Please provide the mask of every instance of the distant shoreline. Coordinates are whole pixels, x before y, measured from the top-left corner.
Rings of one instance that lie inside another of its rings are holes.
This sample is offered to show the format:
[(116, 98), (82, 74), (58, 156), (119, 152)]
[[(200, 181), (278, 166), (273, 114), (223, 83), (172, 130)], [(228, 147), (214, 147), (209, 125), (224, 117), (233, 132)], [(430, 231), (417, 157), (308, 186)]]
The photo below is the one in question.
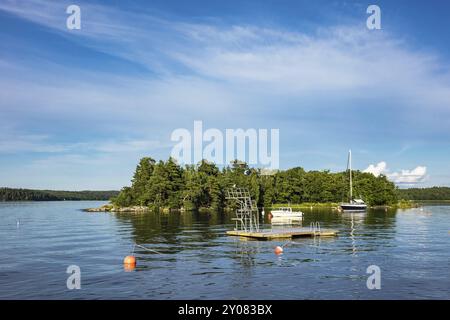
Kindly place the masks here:
[[(85, 208), (83, 211), (92, 213), (97, 212), (129, 213), (137, 213), (158, 212), (167, 213), (171, 212), (200, 211), (216, 210), (213, 208), (203, 207), (191, 210), (184, 208), (172, 209), (165, 207), (157, 209), (144, 206), (139, 206), (119, 207), (109, 203), (96, 208)], [(339, 203), (323, 202), (325, 203), (312, 203), (290, 204), (274, 204), (271, 206), (264, 209), (266, 210), (270, 210), (282, 207), (289, 207), (296, 211), (312, 209), (326, 209), (339, 210)], [(420, 201), (402, 200), (393, 205), (383, 205), (369, 206), (368, 209), (404, 209), (417, 208), (421, 206)], [(229, 211), (233, 209), (229, 207), (225, 207), (221, 211)], [(264, 208), (260, 208), (262, 211)]]
[(91, 191), (87, 190), (81, 191), (69, 191), (47, 190), (24, 189), (18, 188), (10, 188), (4, 187), (0, 189), (0, 202), (9, 202), (22, 201), (27, 202), (34, 201), (32, 202), (51, 201), (108, 201), (119, 194), (119, 191), (112, 190), (100, 191)]

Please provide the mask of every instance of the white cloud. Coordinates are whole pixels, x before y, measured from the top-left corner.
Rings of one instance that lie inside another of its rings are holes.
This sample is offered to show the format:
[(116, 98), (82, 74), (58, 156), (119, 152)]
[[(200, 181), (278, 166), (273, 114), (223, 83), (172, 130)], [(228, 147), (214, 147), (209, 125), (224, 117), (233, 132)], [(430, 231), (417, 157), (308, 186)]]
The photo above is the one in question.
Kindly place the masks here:
[(45, 26), (79, 43), (132, 61), (164, 75), (163, 80), (172, 79), (177, 72), (173, 70), (174, 64), (191, 70), (195, 75), (229, 82), (241, 87), (242, 83), (255, 87), (261, 92), (281, 92), (302, 96), (309, 92), (350, 92), (359, 96), (369, 95), (373, 92), (389, 94), (430, 107), (444, 108), (450, 100), (450, 74), (441, 65), (437, 56), (433, 53), (413, 51), (407, 44), (386, 31), (372, 32), (359, 26), (338, 26), (321, 29), (312, 34), (250, 25), (230, 25), (222, 27), (205, 23), (196, 24), (165, 20), (144, 12), (139, 13), (86, 3), (81, 6), (84, 13), (82, 32), (68, 33), (64, 24), (65, 15), (60, 13), (67, 3), (32, 0), (28, 1), (7, 1), (0, 4), (0, 9), (23, 18)]
[(427, 168), (424, 166), (419, 166), (412, 170), (402, 170), (399, 172), (392, 173), (387, 175), (389, 180), (390, 180), (397, 184), (409, 185), (413, 185), (424, 181), (427, 176), (426, 177)]
[(426, 173), (427, 173), (427, 166), (418, 166), (414, 169), (410, 170), (403, 170), (396, 172), (390, 173), (387, 167), (387, 163), (384, 160), (375, 165), (371, 164), (362, 172), (371, 173), (377, 177), (381, 174), (386, 175), (388, 179), (396, 184), (408, 185), (412, 185), (417, 184), (424, 181), (427, 177)]
[[(416, 108), (418, 104), (426, 107), (429, 114), (431, 108), (445, 109), (450, 99), (450, 74), (440, 65), (439, 58), (433, 53), (411, 51), (407, 44), (385, 31), (374, 33), (358, 26), (337, 26), (319, 30), (313, 34), (249, 25), (230, 25), (222, 27), (206, 23), (198, 24), (164, 20), (144, 12), (140, 13), (116, 9), (112, 7), (82, 3), (83, 26), (79, 33), (68, 33), (64, 24), (65, 15), (60, 13), (67, 3), (33, 0), (29, 1), (6, 1), (0, 4), (0, 9), (23, 18), (45, 26), (82, 44), (129, 60), (162, 74), (158, 80), (147, 84), (147, 90), (138, 85), (137, 96), (123, 89), (117, 93), (127, 97), (136, 96), (136, 101), (146, 101), (151, 94), (145, 94), (149, 88), (163, 86), (167, 83), (176, 82), (186, 85), (195, 80), (201, 86), (198, 91), (204, 94), (211, 91), (211, 78), (227, 83), (230, 87), (222, 83), (216, 93), (223, 95), (221, 91), (235, 92), (245, 84), (248, 90), (254, 90), (259, 94), (282, 93), (302, 97), (306, 95), (327, 92), (335, 97), (350, 94), (354, 97), (389, 95), (407, 101), (406, 108)], [(162, 91), (166, 100), (186, 93), (181, 84), (173, 90)], [(191, 71), (191, 77), (182, 79), (176, 70), (178, 65)], [(97, 89), (103, 80), (91, 79)], [(80, 91), (90, 86), (79, 84)], [(76, 74), (73, 70), (68, 72), (73, 78)], [(83, 74), (83, 83), (89, 82)], [(194, 95), (189, 95), (189, 99), (195, 99)], [(63, 87), (57, 90), (64, 92)]]
[[(315, 99), (314, 103), (297, 103), (296, 108), (320, 106), (320, 98), (336, 102), (342, 97), (363, 98), (390, 97), (399, 101), (396, 110), (422, 108), (426, 114), (419, 119), (429, 119), (435, 115), (432, 110), (440, 110), (450, 117), (447, 106), (450, 101), (450, 76), (435, 54), (424, 52), (418, 54), (397, 38), (385, 31), (374, 33), (357, 26), (338, 26), (319, 30), (314, 34), (248, 25), (219, 26), (207, 23), (197, 24), (164, 20), (144, 12), (139, 13), (86, 3), (82, 3), (83, 17), (82, 32), (70, 33), (65, 29), (63, 3), (33, 0), (29, 1), (7, 1), (0, 4), (0, 9), (46, 27), (67, 37), (72, 41), (131, 61), (157, 73), (159, 77), (141, 77), (121, 79), (116, 75), (101, 74), (97, 77), (78, 70), (53, 69), (35, 76), (39, 79), (49, 79), (42, 85), (33, 79), (15, 81), (6, 72), (1, 82), (0, 97), (10, 102), (10, 107), (17, 110), (17, 105), (41, 104), (39, 111), (59, 112), (81, 111), (103, 113), (108, 109), (123, 118), (149, 109), (172, 115), (180, 109), (202, 109), (204, 115), (232, 108), (241, 110), (244, 103), (247, 110), (260, 111), (262, 103), (267, 103), (280, 93), (298, 99)], [(418, 112), (404, 112), (403, 122)], [(16, 94), (14, 88), (25, 87), (28, 91)], [(35, 70), (25, 70), (22, 74), (36, 74)], [(291, 107), (280, 103), (278, 110)], [(61, 81), (55, 74), (64, 76)], [(361, 112), (366, 107), (360, 104)]]
[(364, 172), (372, 173), (373, 175), (377, 177), (381, 174), (385, 173), (387, 166), (386, 162), (382, 161), (375, 165), (371, 164), (370, 164), (368, 168), (363, 171)]

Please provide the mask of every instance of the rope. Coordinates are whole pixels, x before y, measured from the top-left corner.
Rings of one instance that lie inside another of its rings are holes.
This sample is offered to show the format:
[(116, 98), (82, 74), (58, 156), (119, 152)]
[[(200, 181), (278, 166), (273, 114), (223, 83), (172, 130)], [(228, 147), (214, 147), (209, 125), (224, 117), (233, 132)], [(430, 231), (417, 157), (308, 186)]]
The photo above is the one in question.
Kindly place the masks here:
[(288, 242), (287, 242), (280, 247), (285, 248), (283, 247), (287, 246), (294, 243), (295, 242), (290, 241)]
[(132, 254), (134, 251), (134, 249), (136, 246), (143, 249), (154, 253), (161, 254), (163, 254), (155, 250), (147, 248), (141, 245), (135, 243), (133, 247)]

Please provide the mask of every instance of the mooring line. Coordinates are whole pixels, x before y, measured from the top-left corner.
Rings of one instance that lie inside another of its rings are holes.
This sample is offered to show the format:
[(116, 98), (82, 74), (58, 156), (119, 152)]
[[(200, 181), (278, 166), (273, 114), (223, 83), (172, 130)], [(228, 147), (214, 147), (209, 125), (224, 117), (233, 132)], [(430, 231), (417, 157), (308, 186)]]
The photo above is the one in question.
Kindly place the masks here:
[(287, 246), (294, 243), (295, 242), (290, 241), (288, 242), (287, 242), (280, 247), (285, 248), (283, 247)]
[[(289, 241), (287, 242), (282, 245), (281, 244), (281, 248), (283, 248), (290, 245), (295, 244), (299, 244), (299, 245), (301, 244), (303, 246), (312, 247), (316, 248), (321, 246), (307, 244), (295, 242), (293, 241)], [(320, 247), (323, 248), (325, 247)]]
[(133, 247), (133, 253), (134, 251), (134, 247), (136, 247), (136, 246), (148, 251), (153, 252), (159, 254), (163, 254), (155, 250), (147, 248), (141, 245), (135, 243)]

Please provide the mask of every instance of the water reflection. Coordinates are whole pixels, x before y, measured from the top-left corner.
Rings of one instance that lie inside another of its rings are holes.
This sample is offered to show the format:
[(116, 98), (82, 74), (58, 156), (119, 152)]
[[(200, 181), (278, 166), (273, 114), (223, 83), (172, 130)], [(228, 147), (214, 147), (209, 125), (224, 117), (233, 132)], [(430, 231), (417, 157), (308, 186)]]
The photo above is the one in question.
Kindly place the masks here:
[[(433, 298), (448, 299), (448, 277), (450, 214), (450, 206), (435, 206), (401, 211), (369, 210), (363, 215), (340, 214), (327, 209), (305, 210), (303, 226), (309, 226), (311, 222), (319, 221), (322, 228), (339, 229), (339, 236), (331, 238), (299, 238), (285, 245), (283, 256), (274, 255), (275, 246), (284, 245), (285, 241), (248, 241), (226, 235), (226, 231), (233, 229), (232, 213), (208, 212), (193, 212), (162, 214), (87, 214), (79, 209), (95, 206), (91, 203), (64, 202), (60, 203), (0, 204), (0, 214), (3, 218), (0, 230), (0, 298), (81, 299), (91, 298), (118, 299), (284, 299), (352, 299)], [(78, 264), (83, 271), (83, 291), (62, 291), (67, 279), (66, 268), (72, 264)], [(366, 288), (366, 268), (373, 263), (381, 267), (383, 278), (383, 289), (376, 292)], [(124, 272), (123, 259), (132, 252), (133, 243), (161, 252), (157, 254), (136, 247), (137, 266), (133, 272)]]
[[(271, 268), (275, 266), (292, 269), (301, 269), (310, 264), (320, 265), (324, 263), (330, 264), (330, 269), (334, 269), (333, 263), (347, 263), (346, 276), (353, 281), (359, 281), (367, 266), (361, 266), (361, 260), (368, 253), (392, 246), (391, 240), (395, 238), (396, 210), (369, 210), (363, 213), (339, 213), (330, 209), (320, 208), (307, 211), (301, 223), (292, 225), (271, 225), (267, 215), (260, 218), (265, 220), (264, 228), (282, 229), (309, 225), (319, 222), (322, 229), (330, 228), (339, 230), (339, 237), (325, 238), (318, 237), (296, 239), (288, 243), (284, 241), (260, 241), (226, 236), (226, 231), (234, 229), (233, 212), (199, 211), (166, 214), (162, 213), (152, 213), (140, 215), (130, 214), (119, 214), (115, 216), (119, 223), (131, 226), (132, 241), (161, 252), (163, 256), (158, 256), (153, 253), (137, 249), (136, 253), (139, 263), (135, 271), (175, 270), (181, 266), (196, 277), (209, 277), (213, 274), (227, 274), (232, 270), (231, 285), (236, 289), (250, 288), (254, 285), (251, 279), (260, 277), (258, 273), (259, 268)], [(286, 245), (285, 252), (281, 255), (275, 255), (273, 251), (276, 245)], [(342, 254), (348, 258), (340, 262), (334, 260)], [(387, 257), (377, 258), (377, 263), (383, 263)]]
[[(206, 211), (207, 212), (189, 211), (191, 212), (173, 213), (168, 214), (162, 213), (134, 214), (121, 213), (114, 216), (120, 223), (129, 225), (133, 228), (131, 232), (133, 243), (144, 245), (166, 254), (175, 254), (185, 250), (199, 250), (209, 247), (222, 246), (221, 238), (225, 236), (225, 231), (233, 229), (233, 212), (228, 212)], [(362, 240), (379, 236), (377, 230), (381, 230), (385, 239), (393, 238), (395, 232), (396, 210), (369, 210), (363, 213), (338, 213), (332, 209), (320, 208), (307, 211), (302, 222), (291, 226), (270, 224), (266, 214), (264, 227), (275, 230), (301, 226), (307, 226), (319, 222), (321, 227), (338, 229), (341, 235), (349, 234), (351, 255), (356, 256), (361, 250), (366, 251), (374, 250), (369, 246), (361, 247)], [(241, 240), (235, 240), (237, 249), (239, 249), (239, 259), (247, 260), (246, 265), (252, 265), (253, 256), (257, 253), (257, 247)], [(320, 247), (322, 239), (317, 237), (312, 239), (312, 246)], [(137, 252), (142, 255), (151, 254), (142, 250)]]
[(355, 257), (356, 253), (356, 244), (354, 232), (355, 231), (354, 224), (354, 213), (351, 213), (351, 228), (350, 237), (352, 244), (352, 253)]
[(164, 253), (170, 253), (174, 254), (186, 249), (194, 249), (200, 246), (205, 246), (213, 245), (212, 241), (219, 236), (217, 229), (210, 227), (223, 223), (223, 216), (218, 212), (201, 212), (190, 211), (188, 212), (174, 212), (169, 214), (161, 213), (150, 213), (142, 214), (122, 213), (115, 215), (119, 222), (132, 226), (132, 238), (136, 244), (156, 246), (154, 249)]
[(242, 238), (234, 238), (235, 254), (234, 258), (239, 262), (242, 266), (247, 268), (255, 266), (257, 263), (257, 254), (260, 253), (261, 243), (262, 242), (240, 237)]

